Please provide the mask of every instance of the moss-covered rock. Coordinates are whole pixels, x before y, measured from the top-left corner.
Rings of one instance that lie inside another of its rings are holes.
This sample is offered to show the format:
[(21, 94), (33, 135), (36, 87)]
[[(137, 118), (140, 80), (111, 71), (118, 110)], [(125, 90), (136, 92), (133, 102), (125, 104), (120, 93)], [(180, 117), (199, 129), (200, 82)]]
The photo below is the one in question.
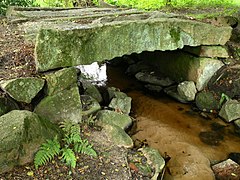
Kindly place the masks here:
[(91, 82), (84, 80), (82, 80), (81, 83), (84, 90), (84, 94), (87, 95), (88, 95), (97, 100), (97, 102), (101, 103), (103, 100), (101, 93), (99, 91), (96, 86), (91, 83)]
[(11, 97), (17, 101), (22, 102), (30, 103), (31, 101), (38, 93), (43, 87), (45, 82), (44, 79), (31, 77), (26, 77), (28, 78), (19, 78), (8, 80), (4, 80), (0, 82), (0, 85), (2, 89), (8, 93)]
[(126, 129), (132, 124), (132, 120), (131, 117), (125, 114), (122, 114), (114, 111), (106, 110), (102, 110), (97, 113), (97, 118), (98, 120), (103, 122), (105, 123), (112, 124), (116, 125), (125, 130)]
[(240, 119), (240, 102), (236, 100), (231, 100), (231, 99), (227, 101), (222, 107), (219, 113), (219, 116), (223, 118), (225, 121), (230, 122), (234, 120)]
[(150, 147), (143, 147), (143, 148), (139, 150), (142, 151), (142, 152), (147, 159), (148, 164), (150, 164), (154, 169), (155, 170), (154, 173), (153, 178), (152, 176), (151, 180), (157, 180), (158, 178), (159, 172), (160, 174), (165, 166), (165, 161), (158, 151), (159, 150), (154, 149)]
[(101, 107), (97, 100), (90, 96), (86, 95), (81, 95), (82, 108), (82, 112), (83, 116), (87, 116), (91, 114), (95, 113), (101, 109)]
[(11, 99), (6, 97), (0, 97), (0, 116), (1, 116), (6, 113), (12, 110), (18, 110), (19, 108), (16, 102), (13, 102), (15, 101)]
[(11, 170), (14, 166), (18, 165), (22, 165), (28, 163), (32, 161), (35, 153), (43, 142), (47, 139), (51, 139), (56, 136), (60, 132), (57, 126), (54, 125), (47, 120), (41, 119), (34, 113), (24, 110), (14, 110), (0, 117), (0, 130), (1, 134), (0, 139), (0, 174), (7, 171)]
[(67, 120), (75, 122), (80, 122), (82, 117), (82, 107), (79, 93), (78, 88), (76, 85), (70, 89), (64, 90), (55, 94), (54, 95), (45, 97), (37, 106), (34, 111), (35, 113), (44, 118), (48, 119), (52, 122), (57, 123)]
[[(112, 19), (112, 21), (100, 22), (102, 21), (85, 25), (74, 23), (66, 23), (53, 25), (50, 27), (46, 27), (40, 30), (37, 37), (35, 51), (37, 71), (46, 71), (50, 69), (55, 69), (61, 67), (66, 67), (84, 64), (90, 64), (96, 61), (101, 62), (107, 59), (112, 59), (115, 57), (122, 56), (126, 54), (139, 53), (145, 51), (163, 50), (161, 51), (180, 49), (186, 45), (190, 46), (209, 45), (223, 45), (230, 39), (232, 28), (230, 27), (218, 27), (210, 24), (178, 18), (156, 18), (152, 17), (148, 19), (130, 19), (121, 21)], [(49, 47), (51, 47), (51, 51), (49, 51)]]
[(219, 107), (219, 101), (215, 98), (213, 93), (211, 92), (201, 92), (197, 93), (195, 101), (196, 103), (196, 105), (200, 110), (210, 112), (212, 110), (217, 110)]
[(133, 142), (131, 138), (123, 129), (118, 126), (105, 123), (101, 122), (99, 123), (103, 128), (103, 129), (106, 133), (109, 139), (116, 145), (120, 147), (132, 148), (133, 146)]
[(68, 68), (65, 68), (55, 72), (51, 73), (45, 74), (45, 76), (47, 83), (47, 93), (48, 95), (52, 95), (56, 93), (66, 89), (77, 82), (77, 72), (76, 68), (72, 67)]

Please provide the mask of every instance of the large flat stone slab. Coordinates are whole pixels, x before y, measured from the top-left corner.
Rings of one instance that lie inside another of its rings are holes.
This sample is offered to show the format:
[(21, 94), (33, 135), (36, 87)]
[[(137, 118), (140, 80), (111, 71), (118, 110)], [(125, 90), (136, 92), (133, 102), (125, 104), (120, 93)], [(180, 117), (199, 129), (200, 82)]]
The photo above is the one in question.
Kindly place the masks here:
[(88, 23), (81, 21), (58, 23), (43, 27), (39, 32), (37, 38), (35, 52), (37, 71), (45, 71), (61, 67), (65, 67), (86, 64), (90, 64), (97, 61), (99, 62), (112, 59), (116, 57), (134, 53), (140, 53), (143, 51), (149, 51), (162, 50), (160, 51), (181, 49), (186, 45), (190, 46), (209, 45), (223, 45), (230, 39), (232, 28), (230, 27), (218, 27), (210, 24), (189, 20), (171, 17), (162, 16), (155, 13), (155, 15), (151, 14), (129, 16), (120, 18), (101, 18)]

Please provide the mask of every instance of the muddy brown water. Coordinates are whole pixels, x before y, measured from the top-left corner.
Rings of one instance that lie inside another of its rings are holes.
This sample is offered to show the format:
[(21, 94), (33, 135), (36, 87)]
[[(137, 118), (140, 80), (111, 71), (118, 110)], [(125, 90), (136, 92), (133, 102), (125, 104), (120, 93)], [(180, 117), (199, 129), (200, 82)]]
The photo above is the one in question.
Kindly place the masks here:
[[(152, 147), (156, 148), (164, 156), (168, 155), (171, 159), (168, 163), (168, 172), (169, 176), (166, 176), (165, 179), (214, 179), (210, 166), (210, 165), (223, 160), (227, 158), (230, 152), (240, 152), (240, 137), (234, 134), (234, 128), (232, 124), (228, 124), (219, 118), (211, 116), (211, 119), (207, 119), (200, 116), (199, 113), (192, 110), (190, 104), (182, 104), (166, 96), (157, 96), (150, 95), (139, 89), (141, 87), (137, 81), (133, 78), (126, 76), (123, 68), (108, 66), (107, 70), (108, 82), (108, 86), (112, 86), (117, 87), (121, 90), (126, 90), (126, 92), (132, 99), (132, 107), (133, 115), (136, 120), (136, 125), (135, 134), (131, 137), (135, 140), (143, 141)], [(199, 134), (202, 134), (205, 141), (210, 141), (210, 143), (206, 142), (204, 143), (200, 138)]]

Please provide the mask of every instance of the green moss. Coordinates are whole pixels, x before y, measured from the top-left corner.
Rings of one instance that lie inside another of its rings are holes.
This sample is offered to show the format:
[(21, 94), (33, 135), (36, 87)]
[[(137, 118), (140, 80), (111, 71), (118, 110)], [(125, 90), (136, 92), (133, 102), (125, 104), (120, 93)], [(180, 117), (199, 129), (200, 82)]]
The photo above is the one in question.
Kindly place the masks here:
[(177, 42), (181, 39), (180, 38), (181, 33), (180, 35), (181, 31), (179, 28), (173, 28), (170, 30), (170, 34), (173, 39), (175, 39), (176, 43)]

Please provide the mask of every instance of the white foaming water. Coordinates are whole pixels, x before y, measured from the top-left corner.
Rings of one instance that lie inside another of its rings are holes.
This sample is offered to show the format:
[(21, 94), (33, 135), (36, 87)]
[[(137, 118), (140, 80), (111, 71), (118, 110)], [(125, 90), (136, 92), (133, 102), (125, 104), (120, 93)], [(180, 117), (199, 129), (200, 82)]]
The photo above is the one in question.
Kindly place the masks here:
[(89, 65), (80, 65), (76, 67), (81, 71), (81, 72), (84, 76), (84, 77), (90, 81), (94, 84), (101, 86), (106, 84), (107, 80), (107, 69), (106, 64), (99, 65), (97, 62), (95, 62)]

